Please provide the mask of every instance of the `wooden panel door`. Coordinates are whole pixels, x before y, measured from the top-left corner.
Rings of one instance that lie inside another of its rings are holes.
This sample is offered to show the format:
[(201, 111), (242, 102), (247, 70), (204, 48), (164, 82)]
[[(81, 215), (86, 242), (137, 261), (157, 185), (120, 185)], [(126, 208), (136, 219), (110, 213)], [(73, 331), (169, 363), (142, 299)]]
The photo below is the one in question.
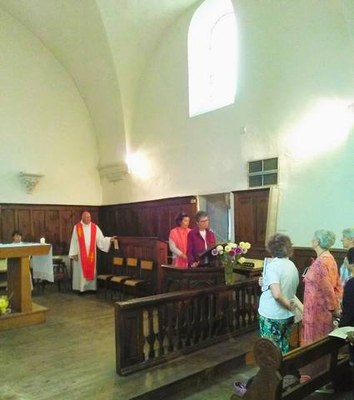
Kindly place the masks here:
[(236, 241), (249, 241), (254, 249), (259, 248), (264, 248), (265, 244), (266, 236), (267, 221), (269, 198), (269, 188), (265, 189), (234, 192), (234, 211), (235, 237)]

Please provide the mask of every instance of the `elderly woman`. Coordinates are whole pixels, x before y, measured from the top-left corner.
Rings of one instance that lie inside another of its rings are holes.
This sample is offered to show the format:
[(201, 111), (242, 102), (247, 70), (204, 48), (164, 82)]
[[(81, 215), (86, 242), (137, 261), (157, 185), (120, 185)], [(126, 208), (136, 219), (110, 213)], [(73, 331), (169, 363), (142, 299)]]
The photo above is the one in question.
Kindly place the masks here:
[(188, 263), (190, 267), (195, 267), (209, 264), (209, 260), (207, 256), (202, 256), (206, 250), (210, 249), (216, 245), (216, 240), (214, 232), (209, 228), (209, 219), (208, 214), (204, 211), (199, 210), (195, 217), (197, 226), (190, 231), (188, 235), (187, 245), (187, 249)]
[(272, 339), (284, 354), (289, 351), (289, 339), (294, 321), (294, 317), (292, 300), (295, 296), (299, 281), (299, 276), (297, 268), (289, 258), (292, 254), (292, 243), (288, 236), (281, 234), (275, 234), (268, 240), (267, 249), (273, 258), (264, 268), (262, 283), (262, 292), (259, 305), (259, 318), (260, 336)]
[(314, 234), (312, 241), (312, 247), (318, 256), (308, 270), (304, 278), (304, 309), (302, 322), (303, 326), (302, 332), (301, 343), (303, 345), (309, 344), (327, 335), (333, 328), (333, 315), (338, 315), (340, 312), (340, 304), (343, 292), (343, 288), (339, 279), (338, 268), (335, 259), (329, 251), (330, 247), (335, 243), (335, 234), (327, 230), (317, 230)]
[[(347, 228), (342, 231), (342, 240), (343, 248), (347, 250), (354, 248), (354, 228)], [(351, 276), (351, 274), (348, 268), (348, 261), (347, 257), (346, 257), (340, 269), (340, 279), (343, 286), (345, 285), (347, 281)]]
[(187, 239), (189, 231), (190, 231), (189, 226), (190, 218), (187, 213), (183, 212), (179, 212), (176, 217), (176, 227), (171, 230), (169, 236), (169, 247), (173, 257), (173, 265), (183, 268), (188, 268), (187, 247)]

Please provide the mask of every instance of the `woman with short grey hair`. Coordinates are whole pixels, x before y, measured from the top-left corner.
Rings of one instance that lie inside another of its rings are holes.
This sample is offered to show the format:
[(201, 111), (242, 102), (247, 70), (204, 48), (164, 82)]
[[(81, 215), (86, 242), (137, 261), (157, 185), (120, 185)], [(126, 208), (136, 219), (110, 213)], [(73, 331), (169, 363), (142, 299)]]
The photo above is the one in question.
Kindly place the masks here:
[[(348, 250), (352, 248), (354, 248), (354, 228), (347, 228), (342, 231), (342, 239), (341, 239), (343, 246), (344, 249)], [(347, 281), (351, 278), (351, 272), (349, 271), (348, 264), (348, 260), (346, 256), (340, 268), (340, 279), (343, 286), (345, 285)]]

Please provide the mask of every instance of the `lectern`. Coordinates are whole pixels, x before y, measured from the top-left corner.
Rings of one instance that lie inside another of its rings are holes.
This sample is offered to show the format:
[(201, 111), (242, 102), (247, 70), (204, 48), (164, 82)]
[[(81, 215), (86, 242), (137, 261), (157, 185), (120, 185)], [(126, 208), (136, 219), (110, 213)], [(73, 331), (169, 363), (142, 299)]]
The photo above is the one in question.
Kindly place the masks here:
[(0, 316), (0, 331), (12, 328), (37, 324), (45, 322), (47, 308), (43, 307), (32, 302), (30, 278), (29, 257), (35, 255), (43, 255), (48, 254), (51, 245), (47, 244), (29, 243), (22, 243), (18, 244), (12, 244), (0, 245), (0, 258), (8, 258), (7, 268), (8, 294), (10, 298), (11, 313)]

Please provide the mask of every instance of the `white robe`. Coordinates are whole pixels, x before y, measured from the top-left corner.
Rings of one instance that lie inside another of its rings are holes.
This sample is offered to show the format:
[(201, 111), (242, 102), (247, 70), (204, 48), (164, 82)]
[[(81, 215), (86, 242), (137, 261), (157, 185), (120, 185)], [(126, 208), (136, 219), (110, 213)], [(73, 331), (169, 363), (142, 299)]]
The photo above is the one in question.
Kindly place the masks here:
[[(97, 284), (96, 277), (97, 273), (96, 269), (97, 259), (97, 250), (96, 253), (96, 261), (93, 281), (84, 279), (82, 268), (80, 255), (80, 251), (78, 242), (76, 225), (73, 230), (71, 240), (69, 254), (70, 258), (78, 254), (78, 261), (73, 260), (72, 282), (72, 286), (73, 290), (77, 290), (81, 292), (91, 290), (97, 290)], [(101, 251), (108, 252), (111, 244), (110, 237), (105, 237), (99, 227), (97, 225), (96, 238), (96, 245)], [(88, 253), (90, 247), (91, 233), (91, 224), (84, 224), (81, 220), (80, 222), (83, 227), (86, 249)]]

